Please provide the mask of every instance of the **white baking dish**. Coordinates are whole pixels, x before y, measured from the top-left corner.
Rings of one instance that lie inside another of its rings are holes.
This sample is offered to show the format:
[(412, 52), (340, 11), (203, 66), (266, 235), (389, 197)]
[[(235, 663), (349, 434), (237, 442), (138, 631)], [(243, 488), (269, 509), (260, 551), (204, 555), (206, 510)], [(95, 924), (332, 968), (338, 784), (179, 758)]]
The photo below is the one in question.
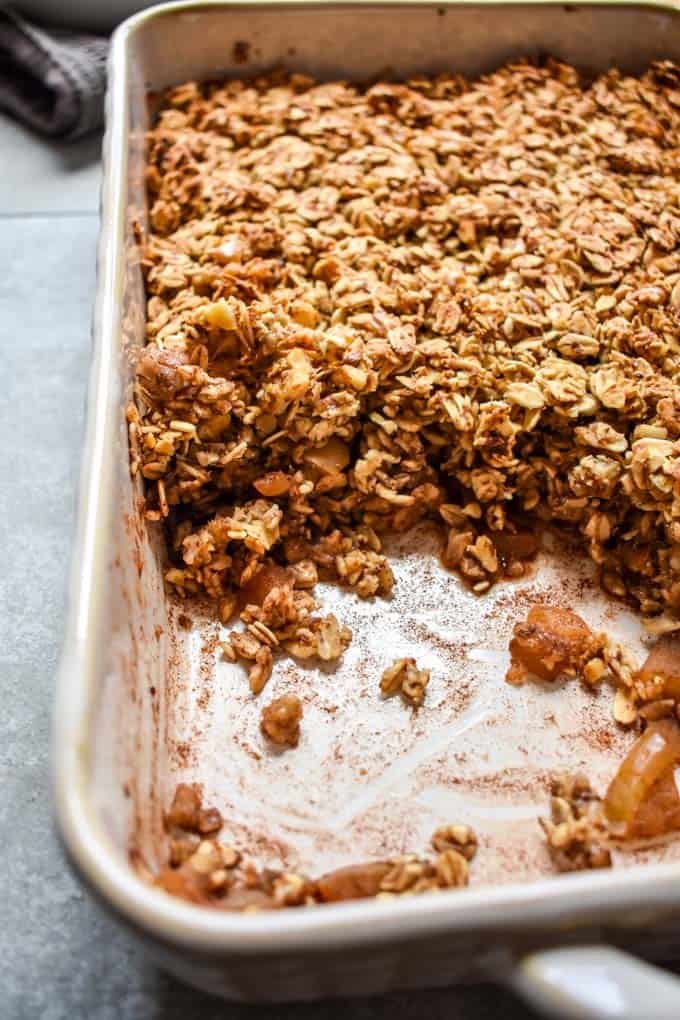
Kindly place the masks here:
[[(591, 71), (615, 64), (634, 71), (659, 56), (680, 59), (680, 15), (665, 5), (352, 3), (172, 4), (136, 16), (117, 30), (111, 51), (94, 347), (68, 627), (61, 662), (55, 724), (55, 793), (59, 828), (70, 858), (85, 882), (145, 943), (155, 959), (181, 977), (221, 995), (253, 1001), (371, 993), (483, 977), (508, 981), (558, 1016), (677, 1017), (680, 1013), (680, 988), (673, 979), (597, 943), (612, 943), (667, 960), (680, 949), (680, 849), (639, 855), (611, 872), (554, 877), (544, 874), (533, 839), (537, 798), (529, 783), (502, 805), (464, 796), (462, 805), (491, 833), (470, 890), (385, 902), (369, 901), (245, 916), (200, 909), (150, 887), (129, 864), (130, 854), (153, 867), (162, 833), (161, 812), (179, 778), (198, 779), (243, 840), (255, 831), (264, 860), (291, 853), (297, 865), (338, 864), (352, 851), (359, 856), (399, 850), (454, 804), (431, 761), (452, 772), (456, 760), (464, 790), (481, 777), (477, 762), (488, 757), (486, 772), (533, 775), (579, 756), (598, 773), (610, 772), (623, 743), (599, 754), (578, 729), (581, 712), (594, 724), (608, 718), (604, 707), (564, 698), (548, 706), (538, 696), (503, 687), (501, 654), (512, 621), (507, 591), (474, 601), (430, 558), (426, 585), (412, 552), (428, 539), (422, 534), (398, 549), (398, 603), (355, 606), (339, 591), (325, 592), (344, 614), (355, 612), (355, 641), (336, 677), (305, 675), (322, 701), (332, 688), (338, 701), (332, 725), (313, 707), (306, 715), (306, 737), (294, 756), (253, 761), (257, 713), (234, 667), (215, 661), (216, 624), (197, 619), (190, 632), (177, 627), (163, 591), (161, 541), (138, 513), (139, 492), (129, 480), (124, 410), (144, 325), (143, 290), (132, 239), (132, 219), (144, 219), (143, 138), (148, 116), (147, 93), (175, 81), (248, 72), (282, 62), (318, 76), (368, 77), (389, 65), (398, 75), (449, 68), (473, 75), (515, 56), (550, 52)], [(420, 730), (395, 705), (376, 708), (352, 694), (351, 670), (370, 658), (376, 669), (396, 643), (416, 640), (460, 682), (476, 662), (471, 698), (451, 701), (435, 690)], [(608, 613), (607, 626), (637, 641), (637, 621), (583, 584), (585, 567), (545, 561), (527, 584), (541, 591), (567, 587), (593, 622)], [(563, 733), (575, 730), (566, 750), (547, 726), (532, 725), (549, 708), (562, 713)], [(342, 740), (349, 765), (329, 768), (328, 741)], [(465, 671), (448, 650), (459, 641), (467, 647)], [(360, 761), (366, 762), (369, 780), (358, 779)], [(426, 632), (414, 637), (414, 616)], [(311, 810), (316, 797), (328, 810)], [(475, 700), (483, 682), (486, 701)]]

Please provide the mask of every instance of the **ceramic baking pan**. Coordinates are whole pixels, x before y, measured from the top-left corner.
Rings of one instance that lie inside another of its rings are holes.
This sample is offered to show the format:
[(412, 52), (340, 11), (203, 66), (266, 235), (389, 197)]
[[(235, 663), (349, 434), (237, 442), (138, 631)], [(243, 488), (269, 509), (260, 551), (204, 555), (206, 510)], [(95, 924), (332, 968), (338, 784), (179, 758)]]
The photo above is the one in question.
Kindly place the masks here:
[[(680, 59), (680, 15), (668, 4), (286, 3), (169, 4), (138, 15), (117, 30), (111, 51), (94, 344), (68, 622), (60, 671), (55, 723), (55, 786), (58, 823), (69, 857), (87, 885), (135, 932), (161, 964), (200, 987), (245, 1000), (296, 999), (439, 984), (480, 977), (509, 981), (558, 1016), (680, 1016), (680, 994), (672, 979), (610, 948), (623, 947), (656, 959), (671, 958), (680, 946), (680, 845), (620, 855), (611, 871), (555, 877), (541, 842), (536, 818), (546, 807), (547, 778), (556, 768), (585, 768), (599, 785), (612, 774), (630, 738), (613, 731), (610, 697), (503, 684), (511, 626), (538, 599), (568, 605), (641, 651), (639, 621), (598, 592), (586, 564), (556, 548), (543, 552), (531, 577), (476, 598), (438, 564), (436, 536), (426, 527), (394, 540), (390, 550), (398, 586), (390, 601), (361, 602), (336, 588), (322, 586), (323, 603), (353, 628), (354, 642), (334, 672), (278, 662), (267, 693), (296, 689), (305, 703), (303, 738), (295, 753), (270, 754), (258, 734), (259, 705), (249, 694), (243, 671), (218, 657), (219, 628), (211, 614), (195, 607), (190, 628), (177, 625), (178, 610), (163, 592), (163, 538), (140, 515), (141, 492), (130, 479), (124, 410), (144, 329), (144, 295), (131, 223), (144, 219), (143, 139), (152, 107), (148, 95), (173, 82), (249, 73), (281, 63), (319, 77), (368, 78), (389, 67), (396, 76), (447, 69), (475, 75), (514, 57), (551, 53), (593, 73), (615, 65), (636, 72), (657, 57)], [(385, 902), (369, 901), (243, 916), (196, 908), (150, 887), (130, 862), (154, 870), (163, 851), (162, 814), (178, 781), (198, 782), (226, 819), (225, 835), (262, 864), (316, 873), (338, 865), (423, 848), (436, 824), (461, 819), (475, 826), (481, 840), (469, 890)], [(376, 696), (380, 671), (399, 654), (411, 654), (433, 671), (426, 704), (417, 716)]]

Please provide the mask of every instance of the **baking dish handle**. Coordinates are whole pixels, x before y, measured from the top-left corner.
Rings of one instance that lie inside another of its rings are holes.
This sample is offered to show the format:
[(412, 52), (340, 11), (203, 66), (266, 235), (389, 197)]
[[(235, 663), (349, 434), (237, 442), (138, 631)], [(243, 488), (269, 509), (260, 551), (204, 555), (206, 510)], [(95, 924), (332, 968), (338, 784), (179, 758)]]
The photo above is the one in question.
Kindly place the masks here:
[(547, 1016), (570, 1020), (680, 1020), (680, 978), (610, 946), (591, 945), (550, 949), (530, 954), (520, 961), (510, 977), (510, 984), (528, 1003)]

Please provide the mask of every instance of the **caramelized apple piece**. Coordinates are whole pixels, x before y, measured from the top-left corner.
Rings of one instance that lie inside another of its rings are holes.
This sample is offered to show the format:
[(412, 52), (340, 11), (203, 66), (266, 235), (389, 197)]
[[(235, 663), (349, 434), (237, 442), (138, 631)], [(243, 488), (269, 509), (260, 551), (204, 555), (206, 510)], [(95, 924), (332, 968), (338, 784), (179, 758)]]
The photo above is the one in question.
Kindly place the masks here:
[(640, 685), (655, 685), (661, 681), (664, 689), (659, 693), (659, 697), (670, 697), (680, 701), (680, 636), (669, 634), (661, 637), (653, 646), (646, 660), (636, 676), (636, 683)]
[(262, 606), (267, 595), (276, 587), (293, 587), (293, 579), (286, 568), (274, 563), (267, 563), (238, 591), (239, 606), (253, 605)]
[(527, 531), (520, 531), (513, 533), (509, 531), (493, 532), (492, 537), (493, 543), (503, 563), (531, 560), (538, 552), (540, 544), (538, 535)]
[(322, 901), (330, 902), (374, 896), (379, 892), (381, 883), (392, 867), (389, 862), (374, 862), (366, 864), (349, 866), (338, 869), (323, 876), (318, 880), (317, 886)]
[(653, 838), (680, 829), (680, 800), (673, 767), (669, 767), (651, 788), (641, 803), (634, 819), (629, 823), (626, 835), (630, 838), (637, 839)]
[(285, 494), (289, 491), (292, 483), (291, 477), (280, 470), (276, 470), (267, 473), (254, 481), (253, 485), (261, 495), (272, 499)]
[(305, 451), (305, 461), (313, 466), (323, 473), (332, 474), (343, 471), (349, 463), (349, 449), (346, 443), (334, 435), (322, 446)]
[[(650, 725), (636, 741), (619, 768), (607, 791), (604, 802), (604, 812), (609, 823), (622, 829), (622, 834), (626, 835), (634, 824), (642, 805), (655, 785), (673, 766), (680, 758), (680, 729), (674, 720), (664, 719)], [(652, 809), (647, 809), (648, 819), (654, 813)]]
[(186, 862), (177, 867), (166, 867), (161, 870), (156, 879), (156, 884), (170, 894), (191, 902), (200, 904), (209, 901), (208, 876), (195, 872)]
[(578, 615), (568, 609), (539, 605), (532, 608), (526, 621), (519, 623), (515, 626), (509, 648), (511, 655), (511, 665), (506, 675), (506, 681), (516, 684), (521, 683), (531, 674), (545, 681), (551, 681), (562, 675), (575, 675), (593, 644), (594, 635), (588, 626)]

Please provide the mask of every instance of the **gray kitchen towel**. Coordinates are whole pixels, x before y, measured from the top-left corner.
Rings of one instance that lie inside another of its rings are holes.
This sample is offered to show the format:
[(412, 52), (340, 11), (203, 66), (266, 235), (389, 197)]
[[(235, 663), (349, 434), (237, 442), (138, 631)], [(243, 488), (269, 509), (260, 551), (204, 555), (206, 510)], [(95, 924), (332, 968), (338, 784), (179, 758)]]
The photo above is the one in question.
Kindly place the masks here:
[(43, 28), (30, 24), (10, 9), (0, 7), (0, 107), (43, 134), (68, 139), (75, 139), (95, 129), (102, 123), (106, 80), (106, 62), (109, 41), (103, 37), (77, 33), (57, 28)]

